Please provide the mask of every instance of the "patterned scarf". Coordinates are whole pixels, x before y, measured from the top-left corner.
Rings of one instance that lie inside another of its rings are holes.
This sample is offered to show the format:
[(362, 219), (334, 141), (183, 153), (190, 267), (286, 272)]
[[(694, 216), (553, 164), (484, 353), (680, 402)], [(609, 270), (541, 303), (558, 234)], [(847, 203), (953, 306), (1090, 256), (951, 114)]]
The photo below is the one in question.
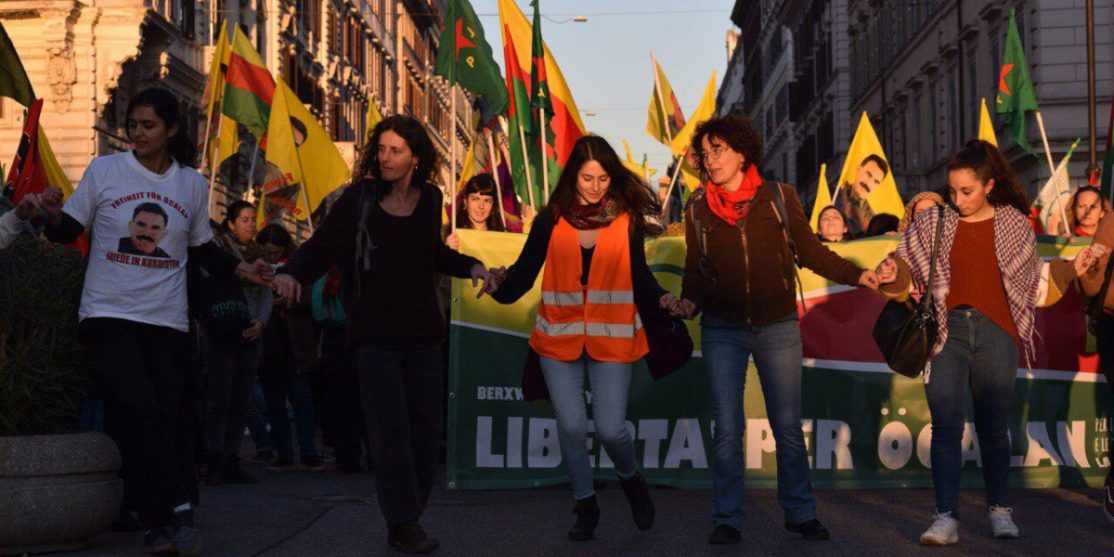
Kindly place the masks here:
[[(996, 207), (994, 227), (997, 261), (1003, 279), (1009, 310), (1017, 328), (1026, 367), (1031, 367), (1035, 357), (1035, 314), (1042, 263), (1036, 252), (1036, 239), (1026, 216), (1009, 206)], [(943, 349), (948, 333), (946, 301), (951, 282), (949, 254), (952, 249), (959, 221), (958, 213), (946, 208), (939, 252), (936, 263), (936, 280), (932, 291), (934, 311), (938, 324), (938, 338), (930, 356), (934, 357)], [(895, 253), (910, 265), (914, 280), (923, 287), (928, 280), (932, 247), (939, 215), (936, 210), (923, 212), (905, 232)], [(931, 361), (925, 372), (925, 382), (930, 381)]]
[(617, 202), (609, 197), (604, 197), (600, 202), (593, 204), (575, 204), (562, 210), (561, 216), (575, 228), (579, 230), (592, 230), (606, 227), (620, 215), (620, 209)]
[(745, 217), (751, 205), (751, 201), (756, 194), (762, 181), (755, 165), (751, 164), (746, 171), (743, 181), (738, 190), (734, 191), (727, 191), (709, 181), (706, 185), (706, 196), (709, 207), (715, 215), (729, 224), (734, 226)]

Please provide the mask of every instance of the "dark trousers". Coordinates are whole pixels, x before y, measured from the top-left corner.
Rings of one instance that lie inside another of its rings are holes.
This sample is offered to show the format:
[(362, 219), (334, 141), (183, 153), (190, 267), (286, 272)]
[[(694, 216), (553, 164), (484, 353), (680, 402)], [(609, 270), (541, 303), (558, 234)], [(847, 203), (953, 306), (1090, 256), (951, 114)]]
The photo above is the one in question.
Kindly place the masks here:
[(249, 344), (225, 342), (207, 334), (202, 342), (206, 377), (204, 440), (206, 461), (211, 465), (217, 465), (238, 463), (252, 385), (257, 374), (261, 352), (261, 344), (258, 340)]
[(437, 344), (417, 347), (364, 346), (355, 350), (363, 408), (371, 443), (379, 505), (390, 528), (418, 520), (424, 511), (436, 479), (442, 428), (441, 421), (443, 392), (442, 385), (443, 366), (441, 345)]
[(121, 446), (125, 470), (133, 470), (138, 486), (139, 517), (147, 527), (167, 525), (174, 507), (190, 501), (189, 473), (192, 468), (187, 446), (190, 439), (180, 439), (178, 434), (190, 357), (190, 338), (188, 334), (168, 328), (109, 318), (89, 318), (82, 321), (80, 332), (96, 377), (102, 387), (107, 409), (116, 414), (118, 427), (107, 428)]
[(924, 388), (932, 419), (931, 460), (938, 513), (950, 512), (956, 518), (962, 468), (962, 440), (966, 422), (967, 400), (973, 400), (975, 430), (979, 443), (988, 506), (1007, 506), (1010, 447), (1008, 428), (1009, 409), (1017, 374), (1018, 346), (1015, 338), (973, 307), (948, 311), (948, 338), (941, 352), (931, 360), (931, 372)]
[(333, 330), (325, 330), (322, 335), (321, 354), (321, 368), (326, 396), (331, 440), (333, 444), (337, 463), (352, 465), (357, 464), (361, 461), (366, 431), (360, 397), (359, 382), (354, 354), (346, 348), (345, 329), (340, 328)]
[[(1096, 336), (1097, 347), (1100, 363), (1100, 367), (1107, 380), (1108, 387), (1114, 390), (1114, 316), (1103, 313), (1094, 324), (1094, 332)], [(1112, 463), (1111, 474), (1114, 475), (1114, 438), (1108, 441), (1109, 456)]]

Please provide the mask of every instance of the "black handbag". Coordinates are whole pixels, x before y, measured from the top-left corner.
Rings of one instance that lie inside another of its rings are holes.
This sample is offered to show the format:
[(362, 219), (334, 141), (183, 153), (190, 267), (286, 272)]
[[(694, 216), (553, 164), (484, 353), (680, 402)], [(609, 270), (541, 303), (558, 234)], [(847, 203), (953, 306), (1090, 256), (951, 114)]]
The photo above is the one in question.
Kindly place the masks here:
[(890, 300), (883, 308), (873, 328), (873, 337), (888, 366), (896, 372), (908, 377), (914, 378), (921, 374), (926, 366), (938, 336), (938, 323), (934, 313), (932, 291), (936, 273), (936, 263), (942, 234), (944, 218), (944, 207), (939, 205), (938, 220), (932, 250), (928, 283), (919, 303), (914, 304), (911, 298), (902, 301)]

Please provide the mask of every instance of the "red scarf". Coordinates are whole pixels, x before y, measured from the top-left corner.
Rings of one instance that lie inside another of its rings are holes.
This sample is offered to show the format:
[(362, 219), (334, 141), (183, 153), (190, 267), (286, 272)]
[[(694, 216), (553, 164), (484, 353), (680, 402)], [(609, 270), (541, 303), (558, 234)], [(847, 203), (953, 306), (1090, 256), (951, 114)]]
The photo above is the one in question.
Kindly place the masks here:
[(727, 191), (710, 182), (706, 184), (706, 188), (708, 204), (713, 213), (730, 225), (734, 226), (745, 217), (762, 181), (755, 165), (749, 165), (739, 189), (735, 191)]
[(1074, 231), (1074, 236), (1079, 237), (1092, 237), (1094, 234), (1088, 233), (1081, 227), (1077, 226)]

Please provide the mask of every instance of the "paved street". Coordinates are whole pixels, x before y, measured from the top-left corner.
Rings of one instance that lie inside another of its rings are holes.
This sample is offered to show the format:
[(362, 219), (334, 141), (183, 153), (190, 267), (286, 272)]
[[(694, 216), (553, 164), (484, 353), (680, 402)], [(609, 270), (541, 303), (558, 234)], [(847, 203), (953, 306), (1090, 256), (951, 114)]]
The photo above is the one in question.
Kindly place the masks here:
[[(806, 542), (782, 531), (780, 511), (773, 491), (751, 491), (748, 501), (750, 520), (741, 546), (713, 547), (704, 543), (709, 527), (710, 492), (653, 489), (659, 520), (647, 534), (636, 530), (618, 485), (610, 485), (600, 493), (603, 515), (595, 542), (577, 543), (566, 541), (565, 532), (573, 520), (568, 492), (563, 487), (522, 491), (436, 491), (424, 524), (443, 545), (437, 556), (555, 556), (678, 555), (817, 556), (920, 555), (983, 556), (988, 555), (1097, 557), (1114, 555), (1114, 526), (1101, 515), (1098, 490), (1016, 490), (1015, 517), (1023, 536), (1019, 541), (991, 540), (978, 491), (964, 490), (960, 546), (943, 550), (918, 547), (915, 542), (928, 521), (932, 498), (931, 490), (830, 491), (818, 492), (820, 517), (835, 535), (830, 543)], [(206, 544), (204, 556), (250, 557), (365, 556), (398, 555), (385, 545), (386, 530), (373, 495), (374, 488), (371, 476), (336, 476), (331, 473), (273, 475), (256, 468), (262, 477), (260, 485), (203, 488), (199, 520)], [(80, 555), (91, 557), (141, 555), (140, 534), (105, 533)]]

